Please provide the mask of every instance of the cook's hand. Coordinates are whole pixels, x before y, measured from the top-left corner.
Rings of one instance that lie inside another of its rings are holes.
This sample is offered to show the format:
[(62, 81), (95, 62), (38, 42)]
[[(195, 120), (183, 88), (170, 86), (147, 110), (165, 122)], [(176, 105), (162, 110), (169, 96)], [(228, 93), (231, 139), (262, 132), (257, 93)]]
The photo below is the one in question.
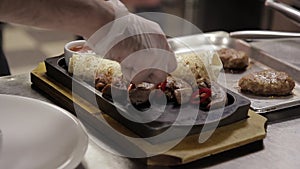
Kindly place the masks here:
[(101, 28), (88, 39), (87, 44), (98, 54), (106, 57), (106, 58), (118, 61), (121, 65), (124, 77), (129, 81), (136, 84), (143, 82), (159, 83), (164, 81), (168, 73), (170, 73), (175, 70), (177, 65), (174, 53), (170, 49), (164, 34), (159, 25), (158, 24), (128, 12), (127, 8), (118, 0), (107, 1), (114, 7), (116, 18), (117, 19)]
[(123, 3), (129, 6), (136, 7), (153, 7), (158, 6), (161, 2), (161, 0), (121, 0)]

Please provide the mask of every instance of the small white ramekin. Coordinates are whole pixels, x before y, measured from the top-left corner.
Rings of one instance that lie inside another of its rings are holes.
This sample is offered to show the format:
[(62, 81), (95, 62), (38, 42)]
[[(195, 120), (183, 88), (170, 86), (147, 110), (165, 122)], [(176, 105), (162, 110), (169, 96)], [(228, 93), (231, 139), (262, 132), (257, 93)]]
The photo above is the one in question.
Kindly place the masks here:
[(87, 42), (84, 40), (75, 40), (77, 41), (72, 41), (67, 43), (64, 47), (64, 56), (66, 63), (67, 66), (69, 66), (69, 61), (73, 54), (79, 53), (71, 50), (70, 49), (76, 46), (83, 45)]

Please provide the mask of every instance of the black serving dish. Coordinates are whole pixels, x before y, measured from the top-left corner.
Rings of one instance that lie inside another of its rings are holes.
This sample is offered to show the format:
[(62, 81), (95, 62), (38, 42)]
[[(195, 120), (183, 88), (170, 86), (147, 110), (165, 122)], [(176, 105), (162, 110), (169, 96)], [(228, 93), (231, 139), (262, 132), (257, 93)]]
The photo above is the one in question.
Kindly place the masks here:
[[(221, 118), (217, 112), (216, 115), (210, 114), (208, 119), (208, 113), (213, 113), (219, 111), (218, 109), (209, 112), (204, 110), (196, 109), (199, 111), (194, 124), (171, 123), (176, 117), (176, 111), (173, 110), (178, 107), (171, 105), (167, 105), (163, 114), (154, 121), (143, 123), (132, 121), (122, 115), (125, 114), (130, 115), (131, 107), (116, 103), (104, 97), (101, 92), (97, 91), (94, 87), (83, 81), (72, 77), (67, 71), (67, 67), (63, 55), (46, 59), (45, 62), (47, 73), (47, 75), (66, 87), (82, 98), (98, 107), (103, 112), (107, 114), (141, 137), (150, 137), (157, 136), (173, 126), (172, 130), (174, 134), (168, 137), (168, 140), (180, 137), (180, 132), (190, 128), (188, 135), (198, 133), (203, 129), (208, 130), (213, 129), (216, 125), (219, 127), (243, 120), (247, 119), (250, 106), (250, 101), (226, 89), (228, 99), (228, 103), (222, 111)], [(188, 117), (189, 112), (186, 112)], [(82, 92), (75, 92), (80, 91)]]

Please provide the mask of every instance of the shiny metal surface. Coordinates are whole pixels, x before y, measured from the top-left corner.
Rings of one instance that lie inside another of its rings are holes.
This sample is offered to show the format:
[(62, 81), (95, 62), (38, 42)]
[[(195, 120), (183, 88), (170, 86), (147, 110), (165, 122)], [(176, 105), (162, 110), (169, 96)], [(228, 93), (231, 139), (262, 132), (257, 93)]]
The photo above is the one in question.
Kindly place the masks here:
[[(277, 39), (260, 41), (253, 43), (251, 43), (251, 45), (257, 48), (263, 48), (264, 51), (273, 56), (277, 59), (281, 60), (299, 68), (300, 66), (300, 59), (299, 55), (300, 51), (300, 38), (289, 38), (285, 39)], [(286, 51), (285, 52), (285, 53), (282, 52)]]
[(293, 21), (297, 23), (299, 26), (300, 24), (300, 11), (299, 11), (294, 8), (292, 8), (292, 7), (285, 4), (284, 3), (276, 2), (273, 0), (266, 0), (265, 3), (265, 5), (270, 7), (275, 10), (281, 13), (289, 18)]
[[(177, 54), (183, 53), (210, 50), (217, 50), (221, 48), (232, 48), (244, 51), (250, 58), (250, 64), (246, 71), (237, 73), (226, 73), (226, 88), (249, 99), (251, 102), (251, 108), (256, 111), (260, 113), (265, 113), (280, 110), (291, 107), (300, 105), (300, 84), (299, 86), (300, 78), (300, 68), (292, 64), (285, 61), (286, 60), (281, 60), (259, 49), (258, 49), (243, 41), (225, 37), (212, 36), (194, 35), (195, 36), (190, 36), (175, 38), (169, 40), (171, 47)], [(239, 79), (244, 76), (252, 72), (262, 71), (260, 70), (273, 69), (286, 72), (296, 80), (296, 86), (293, 91), (293, 95), (289, 96), (281, 97), (264, 97), (241, 93), (239, 90), (238, 83)]]
[(300, 38), (300, 33), (285, 32), (273, 31), (264, 31), (259, 30), (255, 31), (240, 31), (232, 32), (230, 33), (230, 37), (234, 38), (243, 39), (262, 39), (279, 38)]

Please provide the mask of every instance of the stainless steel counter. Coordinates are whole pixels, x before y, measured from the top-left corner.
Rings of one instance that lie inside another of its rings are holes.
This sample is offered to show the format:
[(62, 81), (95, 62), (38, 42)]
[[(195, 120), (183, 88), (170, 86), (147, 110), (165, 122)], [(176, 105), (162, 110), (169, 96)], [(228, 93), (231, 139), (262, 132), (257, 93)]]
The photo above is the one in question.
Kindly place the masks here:
[[(300, 111), (298, 115), (280, 120), (268, 125), (267, 132), (267, 136), (263, 143), (255, 143), (213, 156), (182, 166), (176, 168), (194, 169), (203, 168), (229, 168), (233, 169), (240, 168), (248, 169), (257, 168), (299, 168), (300, 164)], [(124, 158), (122, 157), (116, 156), (100, 148), (90, 139), (88, 149), (82, 162), (77, 168), (80, 169), (108, 169), (112, 168), (123, 169), (141, 169), (145, 168), (154, 169), (164, 168), (167, 169), (171, 167), (156, 167), (146, 166), (141, 163), (140, 160)], [(8, 94), (19, 95), (34, 98), (45, 101), (52, 102), (37, 91), (32, 88), (29, 76), (29, 72), (25, 74), (0, 78), (0, 94)], [(291, 62), (291, 58), (295, 59), (292, 63), (300, 62), (299, 50), (300, 44), (300, 39), (293, 40), (289, 40), (277, 41), (266, 41), (253, 43), (254, 46), (263, 48), (268, 52)]]

